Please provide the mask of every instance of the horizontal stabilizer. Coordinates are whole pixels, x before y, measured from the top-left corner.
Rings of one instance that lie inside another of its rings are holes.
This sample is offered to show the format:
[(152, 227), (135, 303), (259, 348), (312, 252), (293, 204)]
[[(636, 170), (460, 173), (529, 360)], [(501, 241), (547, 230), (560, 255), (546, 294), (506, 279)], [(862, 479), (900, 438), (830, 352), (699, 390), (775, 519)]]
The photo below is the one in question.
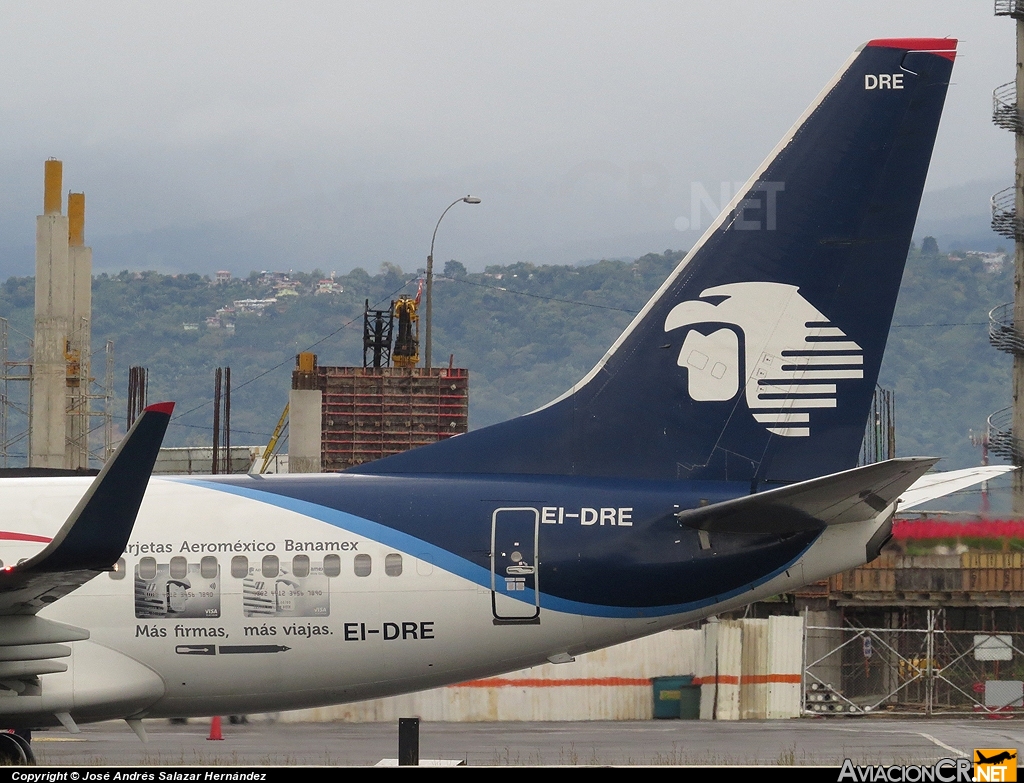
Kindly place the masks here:
[(684, 511), (676, 515), (681, 523), (692, 528), (709, 531), (758, 534), (771, 533), (789, 533), (820, 528), (825, 526), (871, 519), (890, 506), (929, 469), (939, 460), (919, 457), (894, 459), (703, 507)]
[(122, 555), (134, 525), (173, 407), (173, 403), (160, 403), (148, 407), (134, 424), (54, 538), (42, 551), (22, 563), (0, 570), (0, 615), (28, 615), (61, 598), (100, 573), (111, 569)]
[[(9, 647), (51, 645), (57, 646), (63, 643), (90, 639), (90, 634), (86, 629), (35, 616), (15, 616), (0, 618), (0, 654)], [(11, 660), (11, 657), (2, 657), (0, 660)], [(57, 654), (47, 657), (62, 657)]]
[(68, 670), (68, 664), (50, 660), (27, 660), (25, 661), (10, 661), (0, 662), (0, 679), (14, 678), (21, 679), (46, 674), (64, 672)]
[(9, 645), (0, 647), (0, 662), (39, 660), (67, 657), (71, 655), (71, 647), (63, 644), (26, 644), (24, 645)]
[(959, 470), (930, 473), (918, 479), (900, 498), (899, 510), (903, 511), (911, 509), (931, 500), (968, 488), (984, 481), (990, 480), (1016, 469), (1012, 466), (983, 466)]

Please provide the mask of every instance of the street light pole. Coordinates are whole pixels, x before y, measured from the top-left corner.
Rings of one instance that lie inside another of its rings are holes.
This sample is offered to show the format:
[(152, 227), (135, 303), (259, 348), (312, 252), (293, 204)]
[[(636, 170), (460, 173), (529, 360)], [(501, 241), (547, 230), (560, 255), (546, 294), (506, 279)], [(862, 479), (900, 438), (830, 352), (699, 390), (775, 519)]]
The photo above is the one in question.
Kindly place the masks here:
[(480, 198), (467, 195), (466, 197), (455, 200), (443, 211), (435, 226), (431, 241), (430, 252), (427, 258), (426, 285), (426, 297), (427, 295), (424, 363), (427, 370), (432, 369), (432, 312), (433, 260), (434, 244), (436, 239), (436, 235), (441, 221), (445, 215), (452, 207), (461, 202), (469, 204), (478, 204), (482, 202)]

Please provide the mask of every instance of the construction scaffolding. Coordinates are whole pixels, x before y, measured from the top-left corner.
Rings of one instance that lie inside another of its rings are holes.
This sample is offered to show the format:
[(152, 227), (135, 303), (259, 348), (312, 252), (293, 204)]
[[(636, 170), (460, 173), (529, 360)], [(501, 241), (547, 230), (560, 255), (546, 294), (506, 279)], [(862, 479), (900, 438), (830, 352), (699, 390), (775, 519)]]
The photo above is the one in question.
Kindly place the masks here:
[[(26, 467), (28, 463), (28, 445), (31, 426), (31, 383), (33, 375), (32, 360), (12, 358), (9, 341), (12, 330), (25, 338), (27, 357), (32, 355), (32, 339), (11, 327), (6, 318), (0, 318), (0, 468)], [(79, 379), (80, 386), (86, 386), (86, 394), (78, 393), (68, 398), (69, 411), (73, 409), (87, 421), (83, 444), (77, 439), (68, 438), (68, 444), (87, 452), (90, 462), (102, 465), (113, 450), (113, 412), (114, 344), (109, 339), (104, 345), (105, 371), (102, 383), (86, 374)], [(91, 366), (91, 357), (88, 363), (82, 362), (79, 366)], [(94, 436), (99, 431), (103, 439)]]
[[(13, 467), (12, 458), (19, 466), (27, 464), (28, 440), (30, 425), (32, 364), (27, 360), (11, 360), (9, 353), (9, 334), (12, 330), (6, 318), (0, 318), (0, 359), (2, 363), (0, 379), (0, 467), (7, 468)], [(31, 352), (31, 338), (18, 331), (27, 340), (29, 355)], [(24, 454), (11, 451), (23, 446)], [(26, 382), (23, 387), (20, 382)]]
[(469, 371), (461, 368), (418, 368), (330, 367), (318, 366), (318, 386), (323, 394), (322, 410), (323, 416), (321, 458), (323, 471), (341, 470), (466, 432), (468, 428)]
[(90, 449), (89, 456), (102, 465), (114, 451), (113, 432), (114, 402), (114, 341), (106, 340), (104, 348), (105, 366), (104, 379), (101, 386), (95, 378), (89, 378), (89, 393), (86, 400), (102, 403), (102, 410), (96, 410), (87, 401), (90, 439), (93, 432), (102, 429), (102, 441), (98, 448)]
[(864, 627), (852, 620), (841, 626), (806, 625), (803, 711), (811, 715), (879, 712), (922, 715), (1003, 713), (1007, 717), (1024, 709), (1024, 684), (1020, 662), (1024, 656), (1024, 634), (1018, 630), (956, 629), (949, 627), (945, 609), (928, 609), (923, 622), (915, 627)]
[(877, 386), (872, 399), (872, 403), (861, 451), (860, 465), (872, 464), (896, 457), (895, 395), (894, 391)]

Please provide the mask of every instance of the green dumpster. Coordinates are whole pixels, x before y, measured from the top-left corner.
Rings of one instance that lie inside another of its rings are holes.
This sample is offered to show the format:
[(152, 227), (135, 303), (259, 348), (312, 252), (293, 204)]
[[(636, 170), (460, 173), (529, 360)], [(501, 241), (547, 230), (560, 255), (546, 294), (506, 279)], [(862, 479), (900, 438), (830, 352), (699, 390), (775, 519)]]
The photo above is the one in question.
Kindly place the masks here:
[(700, 707), (701, 689), (700, 685), (692, 684), (693, 677), (685, 677), (686, 682), (680, 689), (680, 708), (679, 717), (682, 719), (689, 719), (698, 720), (700, 717)]
[(678, 718), (691, 718), (695, 719), (699, 717), (699, 708), (700, 688), (692, 684), (693, 676), (675, 676), (671, 677), (656, 677), (652, 679), (653, 693), (653, 717), (657, 719)]

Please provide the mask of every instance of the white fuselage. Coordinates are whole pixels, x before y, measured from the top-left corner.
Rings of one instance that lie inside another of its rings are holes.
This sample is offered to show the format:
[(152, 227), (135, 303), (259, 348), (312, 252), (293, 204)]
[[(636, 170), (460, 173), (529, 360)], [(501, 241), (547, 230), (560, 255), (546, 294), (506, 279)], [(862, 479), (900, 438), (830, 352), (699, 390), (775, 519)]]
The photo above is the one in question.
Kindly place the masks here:
[[(87, 629), (91, 639), (73, 643), (68, 672), (42, 675), (40, 696), (0, 695), (0, 713), (39, 725), (54, 724), (53, 713), (68, 712), (78, 721), (123, 717), (177, 716), (283, 710), (359, 700), (408, 692), (531, 666), (561, 654), (574, 655), (673, 627), (795, 587), (864, 562), (865, 545), (886, 514), (868, 522), (829, 527), (788, 571), (724, 603), (685, 614), (626, 619), (575, 615), (543, 608), (540, 624), (494, 625), (489, 588), (436, 566), (424, 552), (404, 551), (287, 509), (175, 479), (152, 479), (119, 571), (99, 576), (43, 611), (39, 616)], [(52, 537), (90, 483), (88, 479), (11, 479), (3, 482), (4, 532)], [(0, 558), (8, 566), (39, 551), (45, 543), (1, 540)]]

